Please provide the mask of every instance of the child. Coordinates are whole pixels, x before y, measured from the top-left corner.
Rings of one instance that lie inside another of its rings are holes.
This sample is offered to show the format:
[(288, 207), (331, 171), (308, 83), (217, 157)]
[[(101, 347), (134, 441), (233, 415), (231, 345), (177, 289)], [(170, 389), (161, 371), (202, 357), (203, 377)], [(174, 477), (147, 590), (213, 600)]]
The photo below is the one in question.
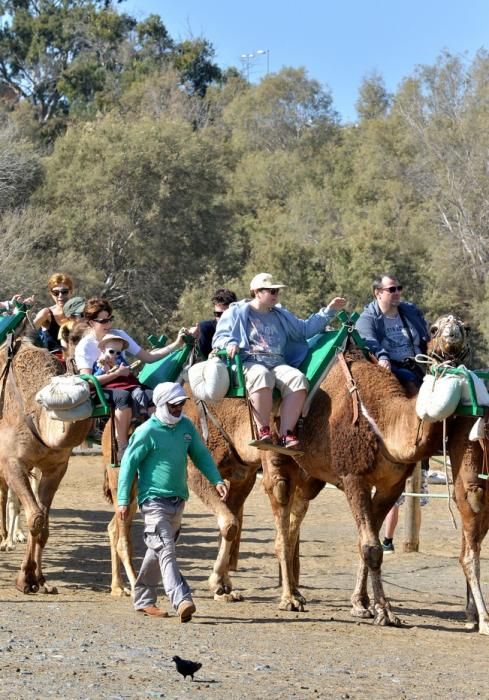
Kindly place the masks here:
[[(115, 334), (107, 333), (98, 344), (98, 348), (102, 352), (93, 368), (93, 376), (110, 374), (122, 365), (129, 366), (124, 354), (124, 350), (128, 349), (128, 342), (123, 338)], [(104, 389), (122, 389), (130, 393), (132, 400), (134, 417), (139, 418), (147, 417), (152, 397), (152, 390), (145, 388), (133, 373), (127, 375), (115, 377), (113, 381), (104, 384)]]

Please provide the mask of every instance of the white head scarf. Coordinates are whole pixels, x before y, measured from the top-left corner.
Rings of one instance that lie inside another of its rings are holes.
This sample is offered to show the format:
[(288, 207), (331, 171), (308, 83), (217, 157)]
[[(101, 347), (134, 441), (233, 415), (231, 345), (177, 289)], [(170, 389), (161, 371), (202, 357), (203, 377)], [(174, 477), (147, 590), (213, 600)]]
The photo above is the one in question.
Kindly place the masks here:
[(179, 416), (174, 416), (168, 411), (167, 403), (180, 403), (188, 398), (183, 388), (179, 383), (169, 382), (163, 382), (156, 386), (153, 393), (153, 402), (156, 407), (155, 415), (164, 425), (174, 425), (181, 420), (183, 413)]

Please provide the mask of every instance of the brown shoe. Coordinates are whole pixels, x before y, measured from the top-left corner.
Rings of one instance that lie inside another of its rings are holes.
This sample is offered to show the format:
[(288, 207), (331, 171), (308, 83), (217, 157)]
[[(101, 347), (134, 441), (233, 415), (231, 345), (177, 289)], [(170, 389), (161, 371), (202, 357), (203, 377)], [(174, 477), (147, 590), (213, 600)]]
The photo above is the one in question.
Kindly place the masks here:
[(195, 604), (191, 601), (185, 600), (178, 606), (177, 613), (179, 616), (182, 623), (188, 622), (192, 619), (192, 615), (196, 612)]
[(167, 612), (163, 611), (156, 606), (152, 605), (144, 608), (138, 609), (137, 610), (138, 613), (142, 613), (143, 615), (148, 616), (164, 618), (168, 618), (169, 616)]

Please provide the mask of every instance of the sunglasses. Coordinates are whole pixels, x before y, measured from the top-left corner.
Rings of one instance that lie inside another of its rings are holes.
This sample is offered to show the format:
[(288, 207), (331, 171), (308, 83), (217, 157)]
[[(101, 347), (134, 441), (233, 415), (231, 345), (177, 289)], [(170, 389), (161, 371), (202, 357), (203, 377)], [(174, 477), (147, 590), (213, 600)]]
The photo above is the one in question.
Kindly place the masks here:
[(178, 403), (168, 403), (168, 407), (170, 411), (175, 410), (180, 410), (184, 407), (186, 400), (183, 401)]
[(59, 295), (65, 296), (69, 294), (70, 292), (70, 290), (66, 288), (61, 288), (63, 289), (53, 289), (51, 290), (51, 294), (55, 296), (61, 296)]
[(384, 291), (386, 291), (392, 294), (396, 292), (401, 292), (403, 288), (403, 286), (401, 285), (398, 285), (396, 286), (385, 287), (381, 289)]
[(113, 318), (115, 317), (111, 316), (105, 319), (92, 319), (93, 321), (103, 325), (105, 325), (112, 322), (115, 319)]
[(222, 316), (223, 312), (224, 311), (214, 311), (213, 313), (215, 318), (220, 318)]
[(278, 288), (262, 288), (257, 291), (266, 292), (267, 292), (273, 296), (277, 295), (279, 293), (280, 289)]
[(108, 348), (105, 352), (110, 355), (120, 355), (121, 353), (121, 351), (120, 350), (116, 350), (112, 348)]

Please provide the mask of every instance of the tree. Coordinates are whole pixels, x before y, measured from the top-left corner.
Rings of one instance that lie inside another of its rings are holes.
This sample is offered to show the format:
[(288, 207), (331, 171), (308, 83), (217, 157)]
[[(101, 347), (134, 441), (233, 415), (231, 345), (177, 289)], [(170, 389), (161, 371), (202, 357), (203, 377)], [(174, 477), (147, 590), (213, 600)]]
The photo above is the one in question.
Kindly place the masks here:
[(390, 105), (390, 97), (386, 89), (382, 76), (376, 72), (373, 72), (364, 78), (359, 89), (359, 96), (355, 106), (360, 120), (377, 119), (385, 117)]
[(127, 15), (117, 13), (107, 2), (100, 0), (43, 0), (40, 4), (34, 0), (1, 0), (0, 11), (4, 18), (0, 33), (0, 80), (12, 87), (20, 98), (26, 99), (33, 105), (38, 121), (43, 124), (59, 114), (67, 114), (74, 100), (90, 101), (96, 92), (103, 89), (106, 73), (116, 68), (119, 47), (136, 24), (135, 20)]
[(26, 204), (29, 198), (41, 181), (42, 173), (40, 158), (26, 141), (20, 138), (18, 132), (13, 125), (6, 123), (0, 130), (0, 212)]

